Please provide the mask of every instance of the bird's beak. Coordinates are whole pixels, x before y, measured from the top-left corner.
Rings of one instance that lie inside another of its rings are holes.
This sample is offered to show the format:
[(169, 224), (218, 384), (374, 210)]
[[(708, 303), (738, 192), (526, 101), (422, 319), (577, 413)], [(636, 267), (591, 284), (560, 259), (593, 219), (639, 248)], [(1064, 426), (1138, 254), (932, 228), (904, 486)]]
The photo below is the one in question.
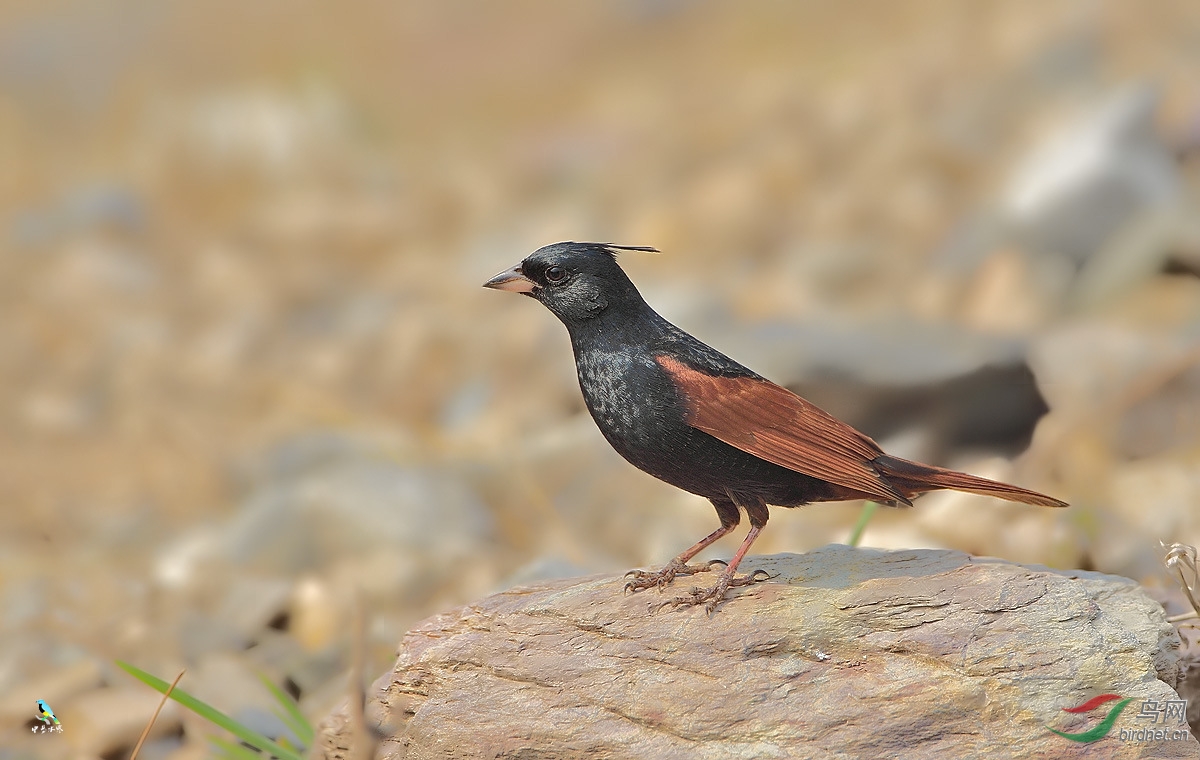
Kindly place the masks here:
[(519, 293), (531, 293), (537, 286), (535, 282), (524, 275), (520, 266), (517, 265), (496, 275), (483, 284), (483, 287)]

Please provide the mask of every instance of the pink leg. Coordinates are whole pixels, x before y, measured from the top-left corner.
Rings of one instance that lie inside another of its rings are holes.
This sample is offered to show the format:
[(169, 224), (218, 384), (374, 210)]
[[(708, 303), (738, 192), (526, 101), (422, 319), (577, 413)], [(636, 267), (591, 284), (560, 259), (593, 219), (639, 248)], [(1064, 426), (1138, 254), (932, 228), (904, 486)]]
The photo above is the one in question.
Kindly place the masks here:
[(660, 570), (656, 572), (637, 570), (631, 571), (625, 575), (633, 579), (625, 585), (625, 592), (638, 591), (653, 587), (662, 588), (669, 584), (678, 575), (689, 575), (709, 570), (712, 563), (694, 566), (686, 564), (688, 561), (713, 543), (733, 530), (739, 524), (741, 517), (738, 507), (732, 498), (711, 500), (720, 520), (720, 527), (676, 557)]
[(757, 570), (747, 576), (735, 577), (734, 573), (767, 522), (767, 506), (760, 500), (755, 502), (748, 502), (742, 505), (751, 519), (752, 527), (714, 586), (706, 589), (695, 589), (687, 596), (676, 598), (657, 605), (656, 610), (668, 605), (675, 606), (691, 606), (703, 604), (708, 612), (712, 613), (730, 588), (752, 584), (770, 577), (765, 571)]
[(752, 526), (746, 537), (733, 557), (723, 573), (732, 576), (738, 566), (762, 530), (762, 526)]
[[(624, 587), (626, 592), (642, 590), (653, 587), (663, 588), (679, 575), (690, 575), (710, 569), (711, 563), (703, 565), (687, 565), (688, 561), (713, 543), (729, 533), (736, 527), (735, 523), (722, 526), (673, 559), (659, 571), (655, 572), (633, 570), (625, 575), (633, 578)], [(740, 556), (736, 559), (740, 561)]]

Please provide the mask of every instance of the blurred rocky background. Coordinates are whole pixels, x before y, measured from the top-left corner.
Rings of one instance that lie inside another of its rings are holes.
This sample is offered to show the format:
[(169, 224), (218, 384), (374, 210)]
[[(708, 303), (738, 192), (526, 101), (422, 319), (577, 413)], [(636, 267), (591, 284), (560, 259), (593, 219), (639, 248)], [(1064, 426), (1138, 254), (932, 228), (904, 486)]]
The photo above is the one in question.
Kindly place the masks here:
[[(659, 564), (716, 526), (710, 505), (642, 475), (612, 453), (584, 412), (563, 328), (537, 304), (479, 289), (480, 282), (544, 244), (570, 238), (657, 246), (663, 255), (627, 254), (622, 262), (653, 306), (685, 329), (860, 426), (896, 453), (1010, 480), (1071, 500), (1070, 510), (1041, 510), (957, 494), (929, 495), (913, 510), (880, 512), (863, 540), (874, 547), (947, 547), (1019, 561), (1124, 574), (1169, 592), (1159, 541), (1200, 544), (1200, 5), (1181, 2), (899, 3), (523, 2), (183, 3), (14, 0), (0, 9), (0, 759), (124, 758), (159, 697), (111, 666), (119, 657), (170, 680), (186, 666), (183, 687), (266, 732), (279, 731), (257, 673), (287, 687), (315, 719), (344, 695), (356, 598), (365, 611), (367, 676), (386, 671), (402, 632), (424, 616), (522, 581)], [(847, 538), (859, 504), (777, 511), (756, 552), (801, 551)], [(173, 760), (206, 757), (208, 724), (168, 708), (141, 757)], [(32, 735), (35, 699), (47, 700), (64, 724), (63, 735)], [(717, 544), (711, 556), (728, 556), (740, 535)]]

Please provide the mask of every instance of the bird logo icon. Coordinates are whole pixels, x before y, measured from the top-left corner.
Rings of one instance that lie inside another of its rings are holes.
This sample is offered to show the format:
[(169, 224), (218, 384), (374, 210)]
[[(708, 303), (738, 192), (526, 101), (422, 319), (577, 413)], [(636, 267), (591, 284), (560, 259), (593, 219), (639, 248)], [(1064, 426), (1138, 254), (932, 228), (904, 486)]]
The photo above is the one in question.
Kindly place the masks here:
[(37, 705), (37, 717), (44, 725), (60, 725), (60, 721), (55, 715), (53, 711), (45, 701), (40, 699), (36, 701)]

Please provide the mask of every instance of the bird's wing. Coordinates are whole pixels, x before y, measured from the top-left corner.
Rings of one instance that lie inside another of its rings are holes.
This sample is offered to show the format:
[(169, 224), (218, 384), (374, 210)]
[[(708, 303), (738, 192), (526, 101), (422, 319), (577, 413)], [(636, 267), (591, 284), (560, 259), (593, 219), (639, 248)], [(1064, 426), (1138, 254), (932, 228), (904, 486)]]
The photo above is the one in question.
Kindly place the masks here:
[(881, 476), (869, 463), (884, 453), (873, 440), (783, 387), (760, 378), (713, 376), (691, 367), (668, 355), (657, 355), (655, 360), (669, 374), (685, 400), (686, 420), (689, 425), (709, 434), (730, 445), (780, 466), (851, 489), (880, 500), (909, 504), (909, 500)]

